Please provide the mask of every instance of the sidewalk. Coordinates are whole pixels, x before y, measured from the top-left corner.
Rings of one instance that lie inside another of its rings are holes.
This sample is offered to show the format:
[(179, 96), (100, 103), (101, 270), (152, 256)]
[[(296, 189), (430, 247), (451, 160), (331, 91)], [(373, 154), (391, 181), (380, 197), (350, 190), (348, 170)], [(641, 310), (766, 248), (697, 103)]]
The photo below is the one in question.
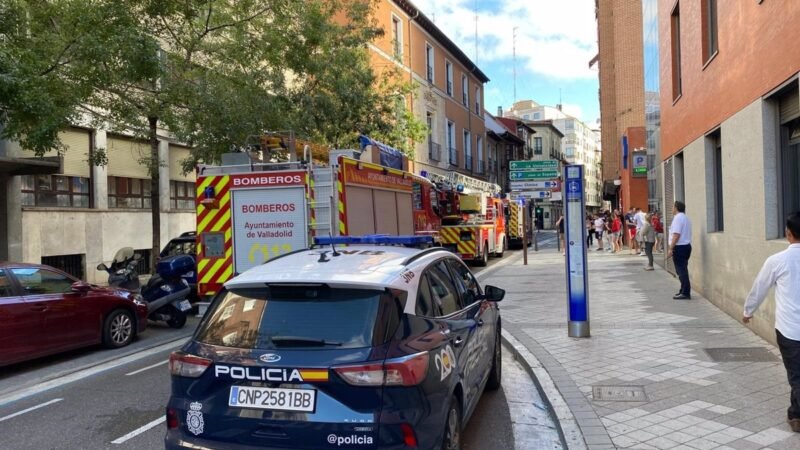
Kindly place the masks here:
[(608, 449), (613, 448), (652, 449), (800, 449), (800, 434), (792, 433), (786, 421), (789, 388), (778, 350), (697, 294), (689, 301), (672, 300), (679, 282), (658, 266), (654, 272), (643, 271), (645, 257), (594, 252), (589, 253), (591, 339), (567, 338), (566, 294), (563, 256), (552, 248), (529, 255), (529, 266), (523, 266), (521, 255), (485, 275), (481, 281), (507, 289), (507, 294), (501, 305), (504, 330), (535, 357), (532, 366), (543, 368), (540, 384), (553, 386), (550, 400), (570, 448)]

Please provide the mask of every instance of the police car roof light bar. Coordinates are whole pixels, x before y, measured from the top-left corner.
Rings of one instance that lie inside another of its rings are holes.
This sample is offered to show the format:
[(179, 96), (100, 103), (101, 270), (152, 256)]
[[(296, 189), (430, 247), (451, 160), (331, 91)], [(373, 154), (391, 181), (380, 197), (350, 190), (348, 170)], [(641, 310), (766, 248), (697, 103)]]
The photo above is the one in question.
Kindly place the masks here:
[(321, 245), (321, 246), (338, 244), (343, 245), (371, 244), (374, 245), (398, 245), (413, 246), (433, 244), (433, 236), (401, 235), (397, 236), (387, 235), (365, 235), (363, 236), (346, 236), (324, 237), (314, 237), (315, 245)]

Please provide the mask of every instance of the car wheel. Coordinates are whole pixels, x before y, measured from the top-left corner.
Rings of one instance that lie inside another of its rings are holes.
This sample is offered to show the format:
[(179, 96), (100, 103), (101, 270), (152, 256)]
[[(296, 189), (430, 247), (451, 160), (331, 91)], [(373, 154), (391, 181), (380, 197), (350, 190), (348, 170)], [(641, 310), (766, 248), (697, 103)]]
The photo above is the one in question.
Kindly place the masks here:
[(170, 317), (167, 321), (168, 326), (172, 328), (178, 329), (182, 328), (185, 324), (187, 320), (187, 314), (183, 311), (178, 310), (178, 309), (171, 306)]
[(461, 409), (458, 401), (454, 396), (451, 399), (446, 421), (442, 445), (442, 450), (460, 450), (460, 441), (462, 428), (461, 423)]
[(108, 315), (104, 323), (103, 334), (103, 344), (109, 348), (118, 348), (126, 346), (132, 341), (135, 334), (135, 328), (133, 316), (128, 310), (116, 310)]
[(481, 259), (477, 262), (477, 265), (482, 267), (487, 266), (489, 257), (488, 252), (488, 242), (487, 242), (483, 244), (485, 245), (484, 246)]
[(496, 338), (495, 347), (490, 373), (487, 382), (486, 389), (491, 390), (496, 390), (500, 388), (502, 376), (502, 347), (500, 333), (498, 330)]

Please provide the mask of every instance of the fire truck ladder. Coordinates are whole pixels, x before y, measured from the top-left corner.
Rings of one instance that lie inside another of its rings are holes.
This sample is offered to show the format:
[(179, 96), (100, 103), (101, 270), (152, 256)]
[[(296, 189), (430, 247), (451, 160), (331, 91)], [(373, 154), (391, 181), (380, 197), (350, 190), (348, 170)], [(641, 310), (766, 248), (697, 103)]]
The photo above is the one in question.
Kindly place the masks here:
[(309, 186), (310, 190), (309, 203), (311, 217), (310, 228), (312, 236), (320, 237), (321, 236), (338, 235), (338, 229), (333, 226), (333, 210), (335, 190), (334, 184), (335, 180), (333, 169), (326, 167), (316, 167), (314, 168), (309, 168), (309, 179), (313, 184)]
[(452, 172), (447, 176), (438, 174), (438, 173), (429, 172), (426, 177), (435, 183), (439, 183), (450, 189), (456, 189), (456, 186), (461, 185), (465, 188), (474, 191), (483, 192), (491, 194), (496, 194), (501, 192), (501, 188), (498, 185), (471, 177), (456, 172)]

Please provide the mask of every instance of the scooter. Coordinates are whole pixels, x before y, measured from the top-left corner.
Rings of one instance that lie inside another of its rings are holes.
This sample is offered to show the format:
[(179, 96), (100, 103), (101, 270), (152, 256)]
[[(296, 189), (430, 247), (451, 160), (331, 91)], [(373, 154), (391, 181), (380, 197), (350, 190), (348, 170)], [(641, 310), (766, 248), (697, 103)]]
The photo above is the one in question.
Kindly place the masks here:
[(135, 253), (132, 247), (126, 247), (121, 249), (116, 253), (110, 267), (103, 263), (97, 265), (97, 270), (109, 273), (109, 286), (122, 288), (140, 294), (142, 300), (148, 304), (148, 319), (166, 322), (171, 328), (181, 328), (185, 325), (187, 318), (187, 311), (191, 310), (191, 305), (187, 298), (190, 292), (190, 288), (187, 282), (181, 276), (195, 269), (192, 256), (180, 255), (166, 258), (159, 260), (156, 266), (156, 272), (142, 289), (136, 267), (141, 259), (141, 255)]

